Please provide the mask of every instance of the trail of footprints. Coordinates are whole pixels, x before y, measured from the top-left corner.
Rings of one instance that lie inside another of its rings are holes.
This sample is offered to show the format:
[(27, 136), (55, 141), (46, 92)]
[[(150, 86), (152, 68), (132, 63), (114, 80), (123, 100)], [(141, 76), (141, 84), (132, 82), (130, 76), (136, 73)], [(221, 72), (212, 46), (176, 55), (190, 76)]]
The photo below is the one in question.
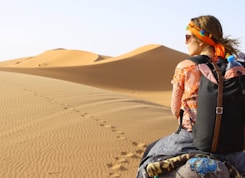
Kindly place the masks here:
[[(136, 147), (135, 151), (129, 152), (121, 152), (119, 156), (114, 158), (114, 160), (110, 161), (112, 162), (107, 164), (107, 166), (109, 170), (109, 177), (112, 178), (117, 178), (121, 177), (121, 171), (126, 171), (132, 168), (128, 167), (131, 165), (129, 163), (131, 159), (135, 159), (140, 160), (147, 145), (144, 143), (138, 143), (127, 138), (124, 132), (109, 124), (108, 124), (106, 120), (104, 120), (91, 116), (98, 124), (98, 125), (107, 129), (110, 129), (114, 134), (115, 132), (115, 137), (121, 140), (125, 140), (130, 141), (132, 145)], [(82, 117), (88, 116), (88, 112), (82, 112), (79, 110), (75, 108), (73, 108), (66, 104), (58, 102), (53, 98), (46, 96), (41, 93), (34, 90), (32, 90), (24, 88), (25, 91), (32, 92), (35, 96), (43, 98), (47, 100), (48, 102), (58, 104), (65, 110), (68, 109), (72, 109), (73, 111), (78, 113)]]
[(132, 141), (126, 137), (125, 133), (123, 131), (119, 130), (115, 127), (110, 125), (111, 124), (107, 124), (107, 121), (99, 119), (95, 119), (99, 124), (99, 126), (103, 127), (108, 128), (114, 133), (115, 133), (116, 138), (123, 140), (128, 140), (130, 141), (132, 145), (136, 147), (136, 150), (132, 152), (122, 152), (121, 151), (120, 156), (114, 158), (111, 163), (108, 163), (107, 166), (109, 169), (109, 176), (112, 178), (121, 177), (120, 171), (126, 171), (131, 168), (128, 167), (131, 159), (135, 159), (140, 160), (147, 145), (144, 143), (139, 143)]
[(47, 100), (49, 103), (56, 104), (60, 105), (64, 110), (71, 109), (75, 112), (79, 113), (81, 117), (85, 117), (88, 113), (86, 112), (82, 112), (79, 110), (68, 105), (57, 101), (53, 98), (46, 96), (41, 93), (37, 91), (24, 88), (25, 91), (31, 92), (35, 95), (34, 96), (42, 98)]

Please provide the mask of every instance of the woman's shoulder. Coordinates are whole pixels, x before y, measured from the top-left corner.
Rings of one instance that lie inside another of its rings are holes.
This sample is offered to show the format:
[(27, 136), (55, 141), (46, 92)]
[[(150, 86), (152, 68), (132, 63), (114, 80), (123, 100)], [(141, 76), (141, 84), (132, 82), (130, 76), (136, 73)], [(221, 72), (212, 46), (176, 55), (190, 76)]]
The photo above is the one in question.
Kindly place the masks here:
[(187, 67), (196, 65), (194, 62), (188, 59), (186, 59), (182, 61), (177, 64), (176, 68), (186, 68)]

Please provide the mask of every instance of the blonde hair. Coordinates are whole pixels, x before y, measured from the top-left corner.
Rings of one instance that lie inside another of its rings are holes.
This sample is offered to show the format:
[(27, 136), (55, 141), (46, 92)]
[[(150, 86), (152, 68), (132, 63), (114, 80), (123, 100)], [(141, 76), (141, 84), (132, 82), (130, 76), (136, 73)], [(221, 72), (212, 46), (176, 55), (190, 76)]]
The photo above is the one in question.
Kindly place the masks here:
[(212, 34), (212, 35), (211, 39), (216, 43), (218, 44), (219, 43), (223, 45), (225, 49), (225, 53), (237, 55), (239, 51), (238, 49), (239, 43), (238, 39), (232, 39), (228, 37), (230, 36), (224, 37), (223, 34), (223, 30), (220, 21), (215, 17), (211, 15), (204, 15), (206, 16), (202, 16), (196, 17), (191, 19), (191, 23), (192, 22), (201, 29), (205, 31), (205, 33)]

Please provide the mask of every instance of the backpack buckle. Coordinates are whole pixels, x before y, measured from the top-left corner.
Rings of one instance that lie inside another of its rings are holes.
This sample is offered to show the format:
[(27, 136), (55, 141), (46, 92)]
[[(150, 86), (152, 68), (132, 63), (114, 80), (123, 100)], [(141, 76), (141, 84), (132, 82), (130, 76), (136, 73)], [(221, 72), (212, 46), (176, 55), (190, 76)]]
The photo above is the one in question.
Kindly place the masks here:
[(216, 107), (216, 114), (223, 114), (223, 107)]

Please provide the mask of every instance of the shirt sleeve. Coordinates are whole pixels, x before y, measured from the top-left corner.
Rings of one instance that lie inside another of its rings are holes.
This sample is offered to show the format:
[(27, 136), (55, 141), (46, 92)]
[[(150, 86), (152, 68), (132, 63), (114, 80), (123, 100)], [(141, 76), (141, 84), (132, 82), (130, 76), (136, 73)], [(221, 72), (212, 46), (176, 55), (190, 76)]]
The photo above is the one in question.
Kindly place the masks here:
[(181, 102), (184, 90), (184, 72), (183, 68), (176, 68), (175, 71), (173, 78), (173, 80), (171, 82), (173, 86), (172, 92), (171, 103), (171, 110), (173, 114), (176, 118), (179, 118), (179, 114), (181, 106)]

